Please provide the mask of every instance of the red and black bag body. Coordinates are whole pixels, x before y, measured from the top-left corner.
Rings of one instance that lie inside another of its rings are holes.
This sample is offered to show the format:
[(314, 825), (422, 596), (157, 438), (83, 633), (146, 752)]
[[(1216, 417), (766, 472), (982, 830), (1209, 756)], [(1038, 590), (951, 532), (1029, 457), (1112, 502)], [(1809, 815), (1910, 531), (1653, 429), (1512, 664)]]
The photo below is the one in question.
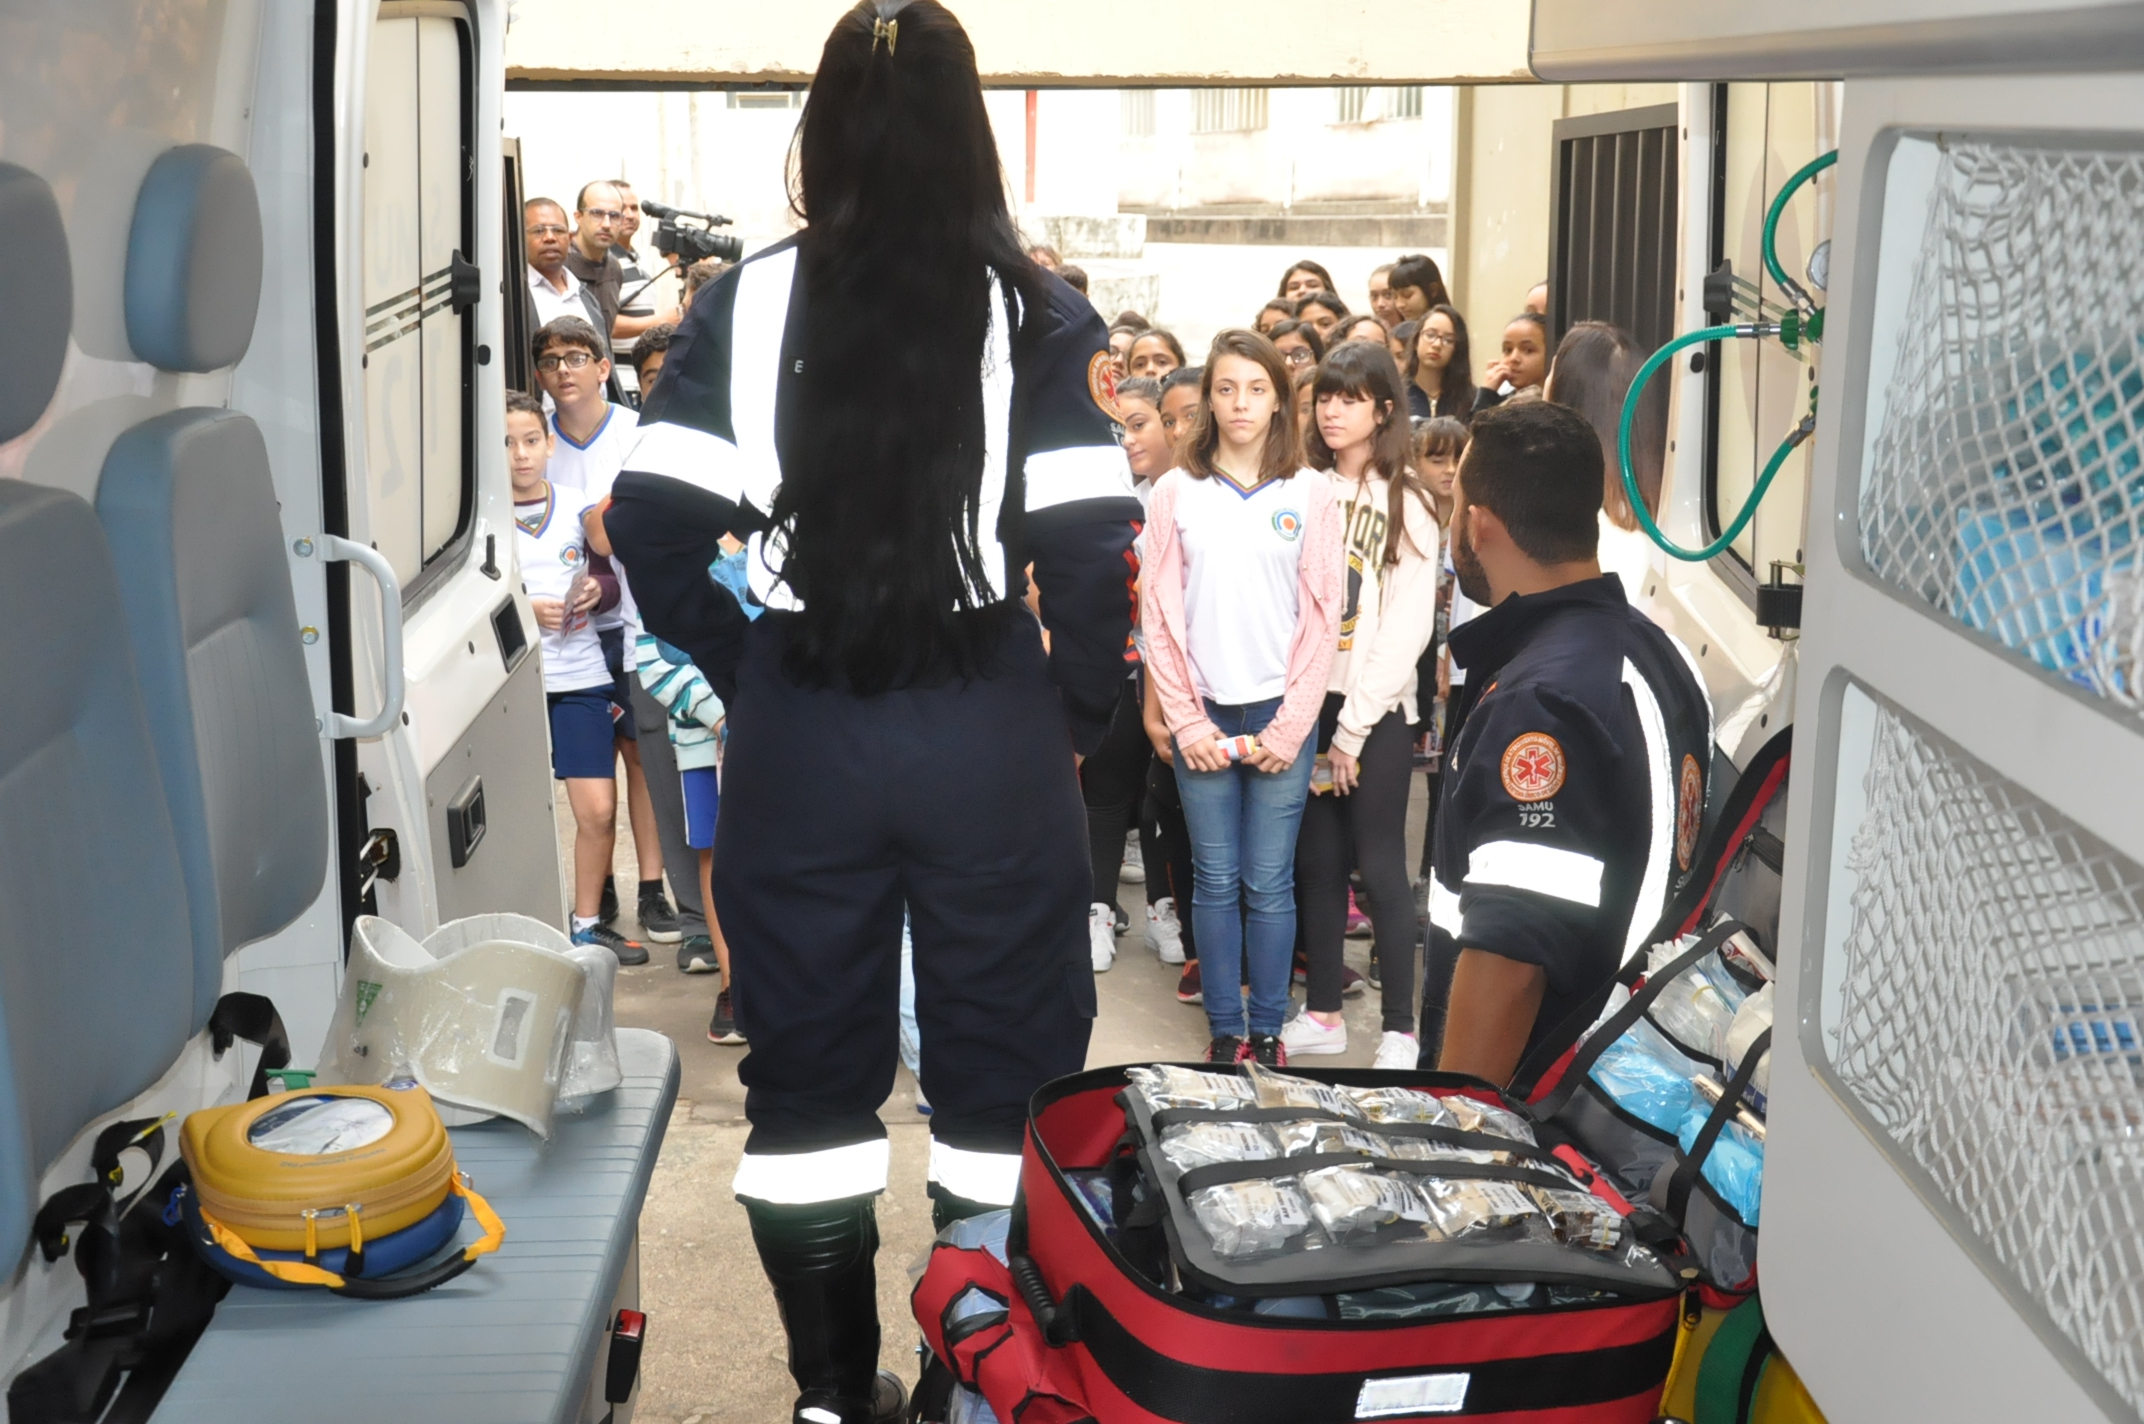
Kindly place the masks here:
[(1688, 1153), (1669, 1132), (1624, 1109), (1589, 1073), (1599, 1056), (1638, 1022), (1669, 982), (1740, 933), (1775, 960), (1783, 848), (1776, 828), (1783, 824), (1792, 732), (1784, 729), (1757, 753), (1730, 793), (1688, 876), (1647, 941), (1655, 944), (1704, 931), (1692, 948), (1651, 976), (1641, 954), (1616, 979), (1632, 995), (1598, 1030), (1587, 1037), (1608, 995), (1572, 1014), (1519, 1069), (1515, 1077), (1536, 1120), (1574, 1140), (1624, 1193), (1661, 1211), (1684, 1238), (1709, 1304), (1725, 1308), (1756, 1290), (1758, 1235), (1703, 1175), (1705, 1161), (1733, 1115), (1771, 1038), (1767, 1032), (1739, 1063), (1721, 1063), (1681, 1042), (1675, 1045), (1727, 1088)]
[[(1672, 1358), (1679, 1316), (1677, 1289), (1533, 1309), (1403, 1320), (1306, 1319), (1218, 1309), (1159, 1285), (1177, 1269), (1158, 1207), (1116, 1214), (1122, 1226), (1105, 1233), (1067, 1173), (1106, 1170), (1123, 1181), (1139, 1169), (1125, 1103), (1125, 1069), (1113, 1066), (1046, 1084), (1031, 1103), (1018, 1204), (1013, 1209), (1003, 1260), (987, 1247), (962, 1244), (957, 1228), (937, 1244), (911, 1300), (930, 1349), (961, 1382), (980, 1391), (1004, 1424), (1303, 1424), (1360, 1419), (1456, 1418), (1512, 1424), (1643, 1424), (1653, 1418)], [(1305, 1078), (1351, 1086), (1452, 1087), (1451, 1074), (1290, 1070)], [(1585, 1180), (1592, 1175), (1574, 1154), (1558, 1153)], [(1508, 1103), (1486, 1085), (1464, 1080), (1489, 1101)]]

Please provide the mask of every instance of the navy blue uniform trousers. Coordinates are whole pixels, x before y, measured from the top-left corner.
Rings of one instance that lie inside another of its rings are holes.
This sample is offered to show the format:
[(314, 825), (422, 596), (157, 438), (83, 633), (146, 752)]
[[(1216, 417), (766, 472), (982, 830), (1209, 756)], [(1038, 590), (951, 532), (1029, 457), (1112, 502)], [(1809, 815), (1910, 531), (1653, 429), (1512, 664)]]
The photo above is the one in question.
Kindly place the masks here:
[(794, 1152), (872, 1140), (885, 1135), (876, 1111), (891, 1091), (896, 1070), (902, 912), (911, 915), (924, 1088), (934, 1108), (933, 1137), (968, 1151), (1018, 1152), (1029, 1098), (1044, 1081), (1083, 1069), (1096, 1002), (1086, 928), (1091, 883), (1085, 814), (1065, 716), (1033, 622), (1015, 621), (988, 676), (867, 696), (798, 685), (783, 672), (784, 618), (769, 613), (751, 626), (728, 714), (729, 736), (713, 862), (713, 895), (731, 951), (738, 1017), (751, 1048), (741, 1067), (752, 1129), (747, 1152)]

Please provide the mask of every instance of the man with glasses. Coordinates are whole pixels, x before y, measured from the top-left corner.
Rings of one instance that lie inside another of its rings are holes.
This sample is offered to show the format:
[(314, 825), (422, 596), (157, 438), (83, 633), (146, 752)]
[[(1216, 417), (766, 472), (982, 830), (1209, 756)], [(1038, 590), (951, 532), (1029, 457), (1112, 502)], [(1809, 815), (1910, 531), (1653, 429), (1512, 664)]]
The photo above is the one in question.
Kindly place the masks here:
[(571, 231), (562, 205), (548, 198), (533, 198), (524, 203), (524, 231), (527, 272), (528, 331), (535, 333), (559, 318), (570, 317), (583, 321), (599, 332), (608, 330), (600, 306), (567, 264)]
[(609, 334), (618, 359), (614, 375), (632, 403), (637, 407), (641, 388), (637, 378), (637, 344), (643, 333), (663, 323), (675, 324), (682, 314), (679, 306), (667, 300), (668, 282), (651, 283), (649, 279), (665, 269), (655, 262), (644, 269), (632, 243), (643, 218), (637, 196), (630, 184), (621, 179), (609, 184), (619, 195), (619, 215), (613, 226), (610, 256), (621, 276), (619, 304)]
[(568, 270), (593, 294), (603, 317), (597, 328), (611, 344), (618, 339), (613, 329), (621, 304), (623, 277), (621, 263), (610, 253), (621, 216), (623, 199), (614, 184), (600, 180), (585, 184), (578, 195), (571, 243), (564, 259)]

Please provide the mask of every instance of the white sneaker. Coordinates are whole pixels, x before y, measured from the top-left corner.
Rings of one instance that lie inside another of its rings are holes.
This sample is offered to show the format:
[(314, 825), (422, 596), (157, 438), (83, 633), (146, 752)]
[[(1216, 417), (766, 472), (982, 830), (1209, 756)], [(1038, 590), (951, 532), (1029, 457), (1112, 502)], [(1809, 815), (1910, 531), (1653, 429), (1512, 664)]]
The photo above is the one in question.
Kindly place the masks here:
[(1290, 1057), (1344, 1054), (1348, 1046), (1348, 1036), (1344, 1020), (1329, 1027), (1321, 1023), (1307, 1009), (1283, 1025), (1280, 1038)]
[(1372, 1067), (1382, 1070), (1414, 1070), (1418, 1064), (1420, 1048), (1417, 1035), (1395, 1031), (1385, 1031), (1382, 1036)]
[(1174, 897), (1165, 897), (1159, 901), (1146, 907), (1145, 944), (1156, 953), (1163, 964), (1180, 965), (1186, 961)]
[(1107, 971), (1112, 967), (1115, 955), (1115, 912), (1112, 906), (1097, 902), (1090, 908), (1090, 943), (1092, 968), (1097, 973)]
[(1127, 883), (1143, 884), (1146, 878), (1138, 838), (1138, 833), (1134, 830), (1128, 837), (1120, 871), (1120, 880)]

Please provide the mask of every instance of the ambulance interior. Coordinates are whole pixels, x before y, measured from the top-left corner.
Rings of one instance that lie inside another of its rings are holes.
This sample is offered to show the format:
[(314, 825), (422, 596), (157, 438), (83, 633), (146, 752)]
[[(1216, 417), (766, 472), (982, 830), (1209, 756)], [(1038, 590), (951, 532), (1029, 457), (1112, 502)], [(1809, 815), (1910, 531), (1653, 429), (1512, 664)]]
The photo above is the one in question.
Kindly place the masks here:
[[(1658, 364), (1671, 416), (1657, 539), (1633, 596), (1694, 655), (1715, 708), (1711, 818), (1752, 761), (1793, 744), (1789, 791), (1744, 842), (1778, 887), (1762, 936), (1778, 967), (1761, 1262), (1768, 1329), (1828, 1420), (2144, 1418), (2144, 1183), (2135, 1160), (2144, 985), (2143, 583), (2134, 542), (2144, 510), (2144, 7), (2127, 1), (1601, 6), (1538, 0), (1503, 17), (1377, 2), (1284, 55), (1265, 26), (1176, 44), (1172, 75), (1124, 74), (1011, 4), (967, 4), (990, 83), (1010, 86), (1358, 82), (1644, 86), (1648, 102), (1573, 113), (1554, 124), (1550, 320), (1616, 319), (1655, 344), (1721, 326)], [(619, 1083), (603, 1110), (560, 1119), (553, 1136), (456, 1127), (457, 1154), (514, 1233), (459, 1286), (393, 1304), (234, 1289), (195, 1340), (127, 1356), (142, 1321), (85, 1314), (85, 1226), (56, 1254), (39, 1207), (104, 1173), (115, 1224), (176, 1155), (110, 1128), (245, 1099), (272, 1029), (246, 994), (272, 1001), (293, 1068), (317, 1067), (360, 914), (422, 938), (473, 914), (563, 918), (535, 621), (515, 572), (510, 487), (495, 432), (509, 378), (524, 371), (518, 166), (501, 118), (510, 22), (559, 29), (553, 6), (488, 0), (0, 0), (0, 226), (22, 244), (0, 285), (0, 825), (0, 1372), (10, 1380), (78, 1337), (80, 1399), (25, 1419), (630, 1419), (633, 1350), (613, 1329), (639, 1301), (637, 1221), (678, 1091), (677, 1049), (655, 1032), (618, 1030)], [(631, 82), (801, 83), (832, 12), (810, 11)], [(1459, 206), (1457, 244), (1493, 245), (1492, 216)], [(1391, 41), (1398, 25), (1455, 36), (1442, 54)]]

